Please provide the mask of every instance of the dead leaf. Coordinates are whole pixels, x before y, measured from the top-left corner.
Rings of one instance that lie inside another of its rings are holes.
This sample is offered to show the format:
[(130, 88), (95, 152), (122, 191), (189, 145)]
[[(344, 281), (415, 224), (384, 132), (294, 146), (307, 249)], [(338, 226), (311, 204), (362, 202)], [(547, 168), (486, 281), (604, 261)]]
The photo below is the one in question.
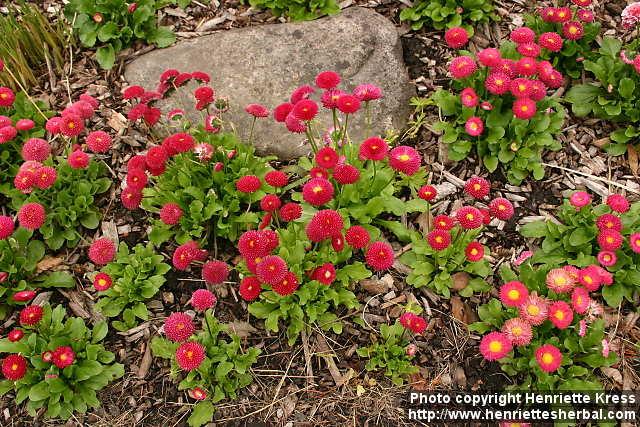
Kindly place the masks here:
[(321, 357), (326, 361), (328, 369), (335, 383), (338, 387), (344, 384), (345, 380), (337, 367), (336, 363), (333, 359), (336, 355), (330, 348), (327, 343), (325, 339), (322, 335), (318, 335), (316, 339), (317, 343), (318, 351), (317, 355)]
[(450, 302), (451, 300), (451, 312), (453, 317), (461, 322), (466, 323), (465, 314), (464, 304), (459, 296), (452, 296)]
[(638, 154), (635, 148), (632, 144), (628, 144), (627, 147), (627, 152), (629, 161), (629, 165), (632, 172), (634, 176), (638, 176), (638, 171), (639, 163)]
[(258, 331), (258, 330), (249, 323), (244, 321), (234, 321), (227, 323), (228, 328), (229, 326), (230, 331), (235, 333), (241, 338), (245, 338)]
[(622, 375), (619, 370), (611, 367), (602, 367), (601, 370), (606, 376), (613, 380), (618, 384), (622, 384), (623, 383), (623, 379)]
[(106, 124), (118, 133), (123, 132), (127, 127), (127, 120), (125, 116), (118, 112), (112, 110), (112, 113)]
[(150, 368), (152, 361), (152, 357), (149, 342), (147, 342), (145, 352), (140, 363), (139, 369), (137, 374), (139, 379), (144, 379), (146, 376)]
[(433, 226), (433, 218), (429, 210), (420, 214), (416, 219), (416, 223), (419, 227), (422, 233), (426, 235), (432, 230)]
[(452, 278), (453, 284), (452, 289), (456, 291), (460, 291), (466, 288), (468, 285), (470, 278), (469, 274), (465, 272), (458, 272), (454, 274), (453, 273)]
[(64, 260), (60, 257), (53, 257), (47, 256), (37, 263), (36, 268), (36, 273), (38, 274), (47, 271), (52, 270), (62, 264)]
[(374, 295), (377, 294), (381, 294), (386, 293), (388, 289), (387, 285), (383, 280), (375, 279), (365, 279), (360, 282), (361, 286), (369, 293)]

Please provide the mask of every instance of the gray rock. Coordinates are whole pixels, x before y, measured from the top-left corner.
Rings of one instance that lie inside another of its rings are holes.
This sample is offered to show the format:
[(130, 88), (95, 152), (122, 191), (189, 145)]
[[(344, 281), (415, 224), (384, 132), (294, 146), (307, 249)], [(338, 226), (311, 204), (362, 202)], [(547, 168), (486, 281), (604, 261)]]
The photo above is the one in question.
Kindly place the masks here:
[[(409, 97), (416, 95), (403, 63), (401, 43), (396, 29), (390, 21), (370, 9), (351, 7), (337, 15), (309, 22), (266, 25), (231, 30), (180, 42), (172, 47), (151, 52), (136, 59), (127, 66), (125, 76), (129, 83), (154, 88), (162, 71), (168, 68), (176, 68), (182, 71), (204, 71), (210, 73), (217, 96), (228, 97), (231, 102), (230, 114), (225, 114), (235, 125), (241, 136), (248, 137), (251, 119), (243, 110), (248, 103), (260, 103), (271, 109), (282, 102), (288, 101), (291, 92), (300, 85), (313, 83), (318, 72), (332, 69), (342, 76), (341, 90), (350, 91), (361, 83), (372, 83), (382, 88), (384, 97), (380, 100), (372, 102), (373, 132), (379, 134), (389, 129), (403, 129), (410, 112)], [(254, 134), (255, 143), (260, 153), (275, 154), (284, 159), (294, 158), (308, 151), (310, 147), (303, 145), (304, 135), (290, 134), (282, 123), (277, 123), (271, 118), (258, 120)], [(364, 124), (364, 113), (359, 113), (348, 131), (353, 141), (360, 142), (367, 136)], [(332, 125), (330, 114), (321, 107), (320, 123), (328, 127)], [(190, 106), (193, 102), (192, 95), (183, 91), (185, 99)], [(313, 99), (319, 100), (319, 91)]]

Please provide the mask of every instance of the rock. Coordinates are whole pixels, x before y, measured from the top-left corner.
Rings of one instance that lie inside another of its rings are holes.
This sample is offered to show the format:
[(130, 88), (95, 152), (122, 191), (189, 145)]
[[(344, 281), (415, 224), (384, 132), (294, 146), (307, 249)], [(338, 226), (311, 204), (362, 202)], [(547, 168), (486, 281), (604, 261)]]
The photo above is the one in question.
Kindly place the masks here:
[[(409, 98), (416, 95), (403, 63), (402, 48), (397, 30), (390, 21), (372, 10), (351, 6), (337, 15), (308, 22), (266, 25), (234, 29), (180, 42), (169, 48), (153, 51), (133, 60), (126, 68), (125, 75), (128, 82), (151, 89), (156, 87), (160, 75), (166, 68), (174, 68), (184, 71), (204, 71), (210, 73), (217, 96), (229, 97), (232, 109), (224, 117), (231, 119), (242, 138), (248, 138), (251, 119), (243, 109), (248, 103), (261, 103), (271, 109), (289, 98), (291, 92), (300, 85), (313, 83), (318, 72), (332, 69), (342, 76), (341, 90), (350, 91), (361, 83), (372, 83), (382, 88), (384, 97), (372, 103), (373, 132), (380, 134), (389, 129), (403, 129), (410, 113)], [(284, 159), (294, 158), (309, 151), (309, 146), (303, 146), (304, 136), (291, 134), (282, 123), (277, 123), (271, 118), (259, 120), (255, 127), (255, 143), (260, 153), (277, 155)], [(348, 131), (354, 142), (361, 142), (366, 136), (363, 110)], [(324, 130), (332, 125), (330, 114), (324, 111), (319, 117)], [(182, 90), (183, 103), (192, 105), (194, 98), (190, 91)], [(174, 109), (181, 105), (177, 102), (172, 102)], [(199, 114), (192, 116), (201, 120)], [(319, 100), (319, 91), (314, 99)], [(164, 106), (165, 113), (170, 107)]]

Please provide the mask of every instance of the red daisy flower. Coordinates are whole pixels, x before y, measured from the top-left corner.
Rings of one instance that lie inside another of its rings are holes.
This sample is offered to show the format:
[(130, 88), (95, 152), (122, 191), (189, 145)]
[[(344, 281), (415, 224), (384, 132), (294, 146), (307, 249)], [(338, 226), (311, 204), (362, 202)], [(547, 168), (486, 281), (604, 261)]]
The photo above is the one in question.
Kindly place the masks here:
[(337, 105), (338, 110), (346, 114), (352, 114), (358, 111), (360, 107), (360, 100), (355, 96), (347, 94), (343, 94), (338, 98)]
[(521, 318), (534, 326), (539, 326), (547, 319), (548, 307), (546, 300), (538, 296), (535, 293), (528, 296), (525, 300), (519, 307), (519, 313)]
[(440, 229), (436, 229), (432, 231), (427, 235), (427, 240), (429, 244), (434, 250), (439, 251), (446, 249), (451, 243), (451, 236), (449, 231)]
[(622, 235), (618, 231), (611, 229), (602, 229), (597, 237), (598, 245), (604, 250), (611, 251), (615, 251), (619, 249), (622, 245), (624, 239)]
[(76, 356), (72, 348), (68, 346), (61, 346), (52, 351), (52, 361), (57, 368), (63, 369), (73, 364)]
[(315, 82), (317, 87), (323, 89), (332, 89), (336, 87), (340, 83), (341, 79), (338, 73), (331, 71), (324, 71), (319, 73), (316, 77)]
[(29, 301), (35, 297), (36, 296), (36, 292), (31, 290), (23, 290), (25, 291), (20, 291), (15, 293), (12, 297), (13, 301), (18, 302), (25, 302)]
[(549, 50), (553, 52), (558, 52), (562, 49), (563, 45), (563, 41), (562, 37), (558, 34), (554, 32), (548, 32), (540, 35), (539, 38), (539, 42), (540, 46)]
[(44, 223), (46, 219), (46, 215), (44, 207), (41, 204), (34, 202), (23, 204), (19, 210), (17, 215), (18, 221), (21, 227), (31, 230), (35, 230), (40, 228)]
[(124, 207), (129, 210), (134, 210), (139, 208), (142, 198), (142, 194), (141, 190), (135, 189), (127, 187), (121, 192), (121, 200)]
[(312, 100), (308, 99), (302, 99), (295, 104), (291, 112), (292, 115), (297, 119), (303, 121), (310, 121), (314, 119), (317, 114), (318, 110), (318, 106), (316, 102)]
[(483, 223), (483, 215), (477, 208), (469, 206), (464, 206), (456, 212), (456, 219), (464, 229), (475, 229), (481, 227)]
[(19, 321), (22, 326), (31, 326), (35, 325), (42, 319), (43, 315), (43, 307), (36, 305), (31, 305), (23, 308), (19, 315)]
[(307, 99), (310, 95), (311, 94), (315, 92), (314, 88), (308, 85), (303, 85), (294, 90), (290, 98), (290, 102), (295, 105), (298, 102), (303, 99)]
[(334, 187), (327, 179), (321, 178), (311, 178), (303, 187), (302, 194), (305, 201), (314, 206), (321, 206), (332, 200), (334, 193)]
[(169, 225), (173, 225), (177, 224), (180, 220), (183, 214), (182, 210), (178, 204), (169, 202), (163, 205), (159, 213), (161, 221), (165, 224)]
[(370, 240), (370, 236), (368, 231), (364, 227), (357, 225), (353, 225), (355, 226), (350, 227), (345, 234), (345, 240), (352, 248), (357, 249), (361, 249), (367, 246)]
[(458, 56), (452, 60), (449, 66), (449, 71), (454, 79), (462, 79), (470, 76), (477, 70), (477, 66), (475, 62), (472, 57), (466, 56)]
[(277, 284), (282, 280), (283, 280), (288, 270), (288, 267), (286, 263), (281, 257), (274, 255), (269, 255), (265, 257), (257, 265), (256, 273), (259, 280), (264, 283), (272, 285)]
[(489, 208), (491, 215), (501, 220), (505, 221), (510, 219), (514, 214), (514, 208), (511, 202), (505, 198), (494, 198), (489, 204)]
[(112, 279), (108, 274), (100, 272), (94, 277), (93, 284), (94, 288), (98, 291), (105, 291), (109, 289), (112, 285)]
[(333, 172), (333, 178), (340, 184), (345, 185), (352, 184), (358, 181), (360, 177), (360, 172), (357, 168), (352, 165), (348, 164), (336, 165)]
[(196, 331), (191, 316), (181, 312), (174, 312), (165, 320), (164, 327), (164, 332), (168, 339), (175, 342), (184, 342)]
[(477, 106), (479, 102), (479, 98), (477, 94), (473, 88), (467, 87), (461, 91), (460, 96), (461, 102), (463, 106), (469, 108), (473, 108)]
[(481, 199), (485, 197), (489, 194), (490, 188), (490, 183), (485, 179), (481, 177), (477, 176), (472, 176), (465, 184), (464, 191), (471, 196), (477, 199)]
[(329, 109), (336, 109), (338, 100), (341, 96), (345, 95), (345, 92), (335, 89), (331, 89), (323, 92), (320, 99), (322, 104), (324, 108)]
[(261, 181), (257, 176), (253, 175), (249, 175), (239, 178), (236, 182), (236, 189), (243, 193), (253, 193), (259, 190), (261, 186)]
[(504, 358), (512, 349), (512, 344), (505, 334), (501, 332), (492, 332), (483, 336), (479, 346), (481, 355), (487, 360), (492, 361)]
[(452, 229), (454, 225), (454, 219), (446, 215), (438, 215), (434, 218), (433, 223), (435, 228), (438, 229), (447, 231)]
[(334, 235), (331, 240), (332, 248), (337, 252), (341, 252), (344, 248), (344, 239), (341, 233)]
[(333, 148), (329, 147), (323, 147), (316, 153), (315, 157), (315, 161), (318, 166), (325, 169), (333, 169), (337, 165), (339, 158), (338, 154)]
[(334, 265), (330, 263), (326, 263), (321, 266), (315, 269), (311, 275), (312, 279), (316, 280), (325, 285), (329, 285), (335, 280), (336, 276), (336, 271)]
[(0, 240), (3, 240), (9, 237), (13, 234), (15, 228), (14, 224), (14, 220), (8, 216), (0, 215)]
[(161, 146), (154, 146), (149, 149), (145, 157), (146, 164), (149, 169), (159, 169), (164, 167), (168, 157), (165, 148)]
[(538, 364), (543, 371), (550, 373), (555, 372), (559, 368), (562, 363), (562, 354), (558, 348), (550, 344), (545, 344), (538, 348), (535, 352), (535, 357)]
[(190, 341), (192, 342), (185, 342), (180, 345), (176, 351), (176, 360), (178, 365), (185, 371), (191, 371), (199, 367), (205, 358), (205, 351), (203, 346), (196, 342)]
[(62, 134), (69, 137), (75, 137), (79, 135), (84, 129), (84, 122), (80, 116), (72, 113), (69, 113), (62, 116), (59, 126), (59, 129)]
[(268, 212), (273, 212), (277, 210), (281, 207), (281, 200), (276, 195), (272, 194), (267, 194), (261, 199), (260, 206), (263, 211)]
[(420, 198), (426, 201), (431, 201), (437, 197), (437, 192), (436, 188), (430, 185), (424, 185), (419, 189), (417, 193)]
[(585, 314), (591, 302), (588, 290), (583, 287), (576, 287), (573, 291), (571, 296), (572, 306), (576, 313), (581, 314)]
[(205, 282), (209, 284), (221, 284), (227, 280), (229, 275), (229, 268), (227, 264), (223, 261), (213, 260), (215, 261), (210, 261), (204, 264), (202, 271), (202, 277)]
[(361, 101), (369, 101), (378, 99), (382, 97), (382, 90), (378, 87), (372, 84), (367, 83), (356, 86), (353, 91), (353, 95)]
[(620, 232), (622, 229), (622, 223), (619, 217), (612, 214), (604, 214), (599, 216), (596, 221), (596, 225), (599, 230), (608, 229)]
[(517, 281), (512, 281), (506, 283), (501, 286), (499, 292), (500, 300), (503, 305), (510, 307), (518, 307), (522, 305), (529, 296), (528, 290), (525, 285), (521, 282)]
[(328, 179), (329, 177), (328, 171), (326, 169), (319, 167), (312, 167), (309, 172), (309, 176), (312, 178), (319, 178)]
[(15, 101), (15, 95), (13, 91), (9, 88), (7, 87), (0, 87), (0, 107), (10, 107), (12, 106), (14, 101)]
[(10, 342), (15, 342), (19, 341), (24, 337), (24, 333), (22, 330), (18, 329), (13, 329), (8, 333), (7, 337)]
[(368, 248), (365, 255), (366, 264), (376, 271), (381, 271), (390, 268), (393, 264), (395, 256), (392, 247), (386, 242), (377, 241), (372, 243)]
[(213, 293), (206, 289), (199, 289), (193, 292), (190, 302), (195, 309), (199, 311), (204, 311), (212, 307), (216, 304), (217, 300), (216, 296)]
[(327, 209), (319, 211), (314, 215), (307, 225), (306, 230), (307, 237), (313, 242), (319, 242), (331, 238), (341, 232), (344, 225), (343, 217), (336, 211)]
[(389, 154), (389, 165), (395, 170), (410, 176), (416, 173), (419, 169), (421, 165), (421, 159), (419, 154), (414, 148), (407, 146), (398, 146), (391, 150)]
[(286, 119), (289, 115), (291, 112), (293, 108), (293, 104), (287, 102), (277, 106), (273, 111), (273, 116), (276, 121), (282, 123), (284, 123)]
[(499, 65), (501, 59), (501, 54), (499, 50), (495, 48), (487, 48), (478, 52), (477, 56), (480, 63), (484, 66), (489, 67), (493, 67)]
[(640, 233), (634, 233), (630, 235), (629, 239), (629, 243), (632, 250), (632, 251), (636, 253), (640, 253)]
[(485, 88), (492, 94), (497, 95), (501, 95), (506, 93), (510, 90), (510, 86), (511, 80), (507, 75), (499, 72), (491, 72), (487, 77), (485, 81)]
[(145, 91), (144, 88), (138, 85), (134, 85), (128, 87), (124, 89), (123, 94), (123, 98), (126, 100), (138, 98), (142, 97)]
[(283, 172), (274, 170), (267, 173), (264, 178), (266, 183), (271, 186), (277, 188), (285, 187), (288, 183), (288, 176)]
[(469, 37), (467, 32), (464, 28), (460, 27), (454, 27), (447, 30), (444, 37), (447, 44), (450, 48), (459, 49), (466, 45), (469, 41)]
[(294, 273), (290, 272), (286, 272), (282, 280), (277, 283), (272, 285), (273, 291), (282, 296), (289, 295), (293, 293), (297, 290), (299, 286), (299, 282), (297, 277)]
[(427, 324), (425, 319), (415, 314), (410, 312), (406, 312), (401, 315), (399, 319), (400, 324), (406, 329), (410, 330), (416, 334), (420, 334), (424, 332), (426, 328)]
[(377, 161), (382, 160), (386, 157), (389, 150), (389, 146), (382, 138), (378, 137), (370, 137), (361, 144), (359, 148), (359, 158), (362, 160), (372, 160)]
[(296, 203), (290, 202), (285, 204), (280, 208), (279, 212), (280, 218), (284, 221), (289, 222), (298, 219), (302, 216), (302, 206)]
[(107, 264), (113, 260), (116, 254), (116, 248), (114, 242), (107, 238), (101, 238), (94, 241), (91, 245), (88, 252), (89, 257), (92, 262), (98, 265), (103, 265)]
[(111, 147), (112, 140), (109, 134), (103, 131), (95, 131), (87, 134), (86, 141), (87, 145), (92, 152), (97, 153), (103, 153), (108, 151)]
[(577, 21), (571, 21), (565, 23), (562, 28), (563, 34), (567, 39), (572, 40), (577, 40), (581, 39), (584, 35), (584, 28), (582, 23)]
[(573, 312), (570, 307), (566, 302), (562, 301), (555, 301), (549, 306), (548, 313), (549, 320), (559, 329), (565, 329), (572, 323), (573, 319)]
[(537, 74), (537, 61), (533, 58), (528, 57), (524, 57), (516, 62), (515, 66), (517, 74), (525, 76), (532, 76)]
[(537, 107), (535, 101), (528, 98), (519, 98), (514, 101), (512, 109), (515, 117), (522, 120), (526, 120), (530, 119), (534, 117), (537, 111)]
[(189, 396), (194, 399), (197, 400), (202, 401), (200, 400), (205, 400), (207, 396), (207, 392), (203, 389), (199, 387), (194, 387), (194, 388), (188, 391)]
[(518, 317), (509, 319), (502, 325), (501, 331), (514, 346), (524, 346), (530, 344), (532, 337), (532, 329), (531, 325), (522, 319)]
[(624, 195), (614, 194), (607, 197), (606, 202), (609, 207), (614, 211), (620, 213), (625, 213), (630, 209), (630, 205), (628, 201)]
[(615, 265), (617, 261), (617, 257), (615, 253), (616, 252), (608, 251), (600, 251), (597, 255), (597, 259), (600, 264), (605, 267), (611, 267)]
[(269, 253), (269, 240), (261, 231), (249, 230), (241, 235), (238, 241), (238, 249), (242, 256), (246, 258), (255, 258), (264, 256)]
[(472, 137), (476, 137), (481, 135), (484, 131), (484, 123), (481, 118), (475, 116), (468, 118), (465, 124), (465, 132)]
[(126, 178), (126, 183), (128, 187), (134, 190), (141, 190), (147, 185), (148, 179), (145, 171), (141, 169), (133, 169), (128, 172)]
[(483, 245), (478, 242), (470, 242), (465, 249), (465, 253), (466, 257), (469, 261), (476, 262), (481, 260), (484, 256), (484, 249)]
[(11, 354), (2, 360), (2, 372), (4, 377), (8, 380), (12, 381), (16, 381), (21, 379), (25, 376), (27, 368), (27, 360), (23, 356), (16, 354)]
[(603, 282), (600, 272), (601, 271), (599, 267), (594, 265), (590, 265), (578, 271), (578, 279), (579, 283), (583, 285), (586, 289), (593, 292), (599, 289)]
[(25, 161), (34, 161), (43, 162), (50, 156), (51, 152), (51, 148), (47, 141), (40, 138), (31, 138), (25, 142), (20, 153)]
[(519, 44), (527, 43), (531, 43), (535, 41), (536, 35), (534, 31), (530, 28), (526, 27), (520, 27), (513, 30), (510, 35), (510, 39), (516, 43)]
[(254, 276), (249, 276), (243, 278), (240, 283), (239, 290), (240, 296), (246, 301), (252, 301), (258, 298), (261, 292), (262, 288), (260, 281)]
[(87, 167), (90, 159), (88, 155), (84, 152), (80, 150), (75, 150), (69, 154), (67, 161), (70, 167), (74, 169), (83, 169)]

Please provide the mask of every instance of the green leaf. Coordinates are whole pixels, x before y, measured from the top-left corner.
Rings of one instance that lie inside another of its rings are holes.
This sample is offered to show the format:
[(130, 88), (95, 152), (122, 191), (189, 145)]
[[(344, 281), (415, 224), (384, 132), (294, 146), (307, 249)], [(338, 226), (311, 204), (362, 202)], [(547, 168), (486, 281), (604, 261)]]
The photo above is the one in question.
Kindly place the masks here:
[(50, 396), (49, 385), (43, 381), (31, 387), (28, 394), (29, 400), (34, 401), (40, 401), (45, 399)]
[(151, 33), (147, 39), (148, 42), (156, 44), (159, 48), (163, 48), (167, 47), (171, 45), (176, 41), (176, 37), (174, 33), (167, 27), (159, 27)]
[(215, 412), (215, 408), (212, 402), (208, 400), (203, 400), (205, 401), (201, 401), (195, 405), (190, 416), (187, 421), (190, 427), (199, 427), (211, 421)]
[(543, 237), (547, 235), (548, 229), (547, 225), (545, 221), (535, 221), (526, 224), (520, 227), (520, 234), (525, 237), (534, 238), (539, 238)]
[(114, 66), (115, 62), (115, 51), (114, 47), (110, 44), (97, 48), (96, 55), (96, 59), (100, 66), (104, 69), (110, 69)]
[(92, 333), (91, 342), (95, 344), (103, 340), (106, 336), (108, 332), (108, 326), (106, 321), (101, 321), (96, 324), (93, 328)]
[(52, 287), (70, 288), (77, 286), (74, 277), (70, 273), (62, 271), (56, 271), (44, 277), (44, 278), (40, 284), (40, 286), (45, 288)]
[(90, 229), (95, 229), (97, 228), (99, 224), (100, 218), (99, 214), (96, 212), (90, 212), (84, 216), (80, 219), (80, 222), (85, 228)]
[(631, 79), (626, 77), (621, 79), (619, 83), (618, 90), (620, 94), (623, 98), (629, 99), (632, 98), (633, 94), (634, 91), (636, 86), (634, 81)]
[(102, 42), (106, 42), (110, 40), (118, 37), (119, 31), (117, 24), (112, 21), (107, 23), (98, 29), (97, 36), (98, 40)]

